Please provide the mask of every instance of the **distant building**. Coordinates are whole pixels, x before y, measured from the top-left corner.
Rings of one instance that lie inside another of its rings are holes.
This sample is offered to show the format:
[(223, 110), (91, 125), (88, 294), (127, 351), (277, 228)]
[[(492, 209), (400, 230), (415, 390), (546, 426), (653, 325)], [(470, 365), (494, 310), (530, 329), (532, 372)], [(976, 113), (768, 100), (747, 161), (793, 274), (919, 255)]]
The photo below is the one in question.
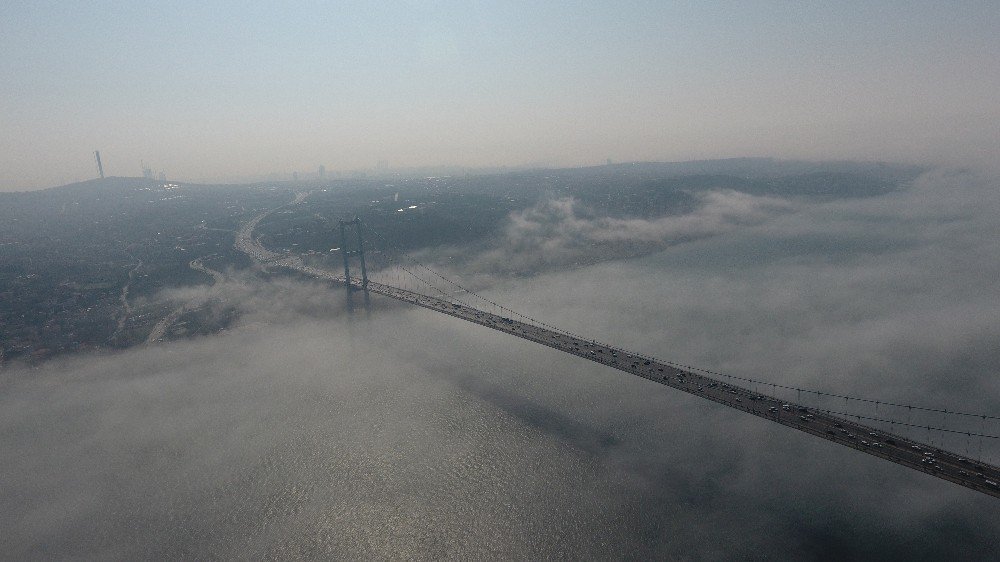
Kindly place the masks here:
[(324, 165), (320, 165), (318, 169), (318, 177), (320, 180), (324, 180), (326, 175), (326, 169)]
[(297, 182), (299, 178), (298, 177), (298, 172), (296, 171), (297, 172), (293, 172), (293, 181)]

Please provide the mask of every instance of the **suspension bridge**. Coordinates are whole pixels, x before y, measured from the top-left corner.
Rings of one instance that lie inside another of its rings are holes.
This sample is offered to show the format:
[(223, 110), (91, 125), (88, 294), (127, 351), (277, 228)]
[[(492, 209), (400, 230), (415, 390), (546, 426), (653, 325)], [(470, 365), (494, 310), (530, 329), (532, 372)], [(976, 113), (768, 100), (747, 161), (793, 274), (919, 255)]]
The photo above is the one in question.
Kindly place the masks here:
[[(339, 221), (343, 272), (308, 264), (301, 257), (265, 249), (253, 235), (254, 227), (276, 208), (251, 218), (236, 235), (236, 247), (265, 267), (284, 268), (343, 285), (350, 291), (381, 295), (431, 310), (533, 342), (658, 383), (924, 473), (1000, 499), (1000, 468), (983, 458), (983, 443), (1000, 444), (1000, 435), (986, 430), (1000, 421), (1000, 416), (963, 412), (802, 388), (746, 377), (735, 376), (663, 360), (575, 334), (517, 312), (457, 282), (420, 262), (358, 219)], [(825, 406), (801, 400), (803, 396), (826, 400)], [(379, 242), (366, 250), (365, 233)], [(966, 452), (961, 454), (954, 446), (964, 439)], [(358, 267), (360, 275), (351, 275), (352, 260)], [(796, 400), (785, 399), (781, 394), (795, 394)], [(942, 421), (934, 425), (928, 420), (936, 416)], [(925, 431), (927, 439), (919, 439), (916, 434)], [(289, 206), (305, 199), (300, 194)], [(957, 422), (945, 428), (945, 419)], [(843, 400), (843, 407), (830, 407)], [(371, 270), (379, 280), (370, 279)], [(972, 429), (978, 421), (982, 429)], [(944, 445), (949, 436), (951, 446)]]

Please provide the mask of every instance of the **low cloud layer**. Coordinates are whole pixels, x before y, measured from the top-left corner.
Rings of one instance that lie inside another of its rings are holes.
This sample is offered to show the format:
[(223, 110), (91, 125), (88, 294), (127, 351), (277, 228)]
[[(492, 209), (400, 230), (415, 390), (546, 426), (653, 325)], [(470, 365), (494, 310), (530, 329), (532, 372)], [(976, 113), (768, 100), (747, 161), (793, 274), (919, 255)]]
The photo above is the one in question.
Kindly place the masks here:
[(791, 202), (775, 198), (755, 196), (731, 190), (713, 190), (696, 195), (699, 205), (694, 211), (651, 219), (597, 216), (572, 197), (546, 200), (531, 208), (511, 215), (500, 240), (495, 242), (495, 247), (480, 254), (468, 266), (475, 271), (534, 272), (542, 269), (587, 263), (621, 253), (647, 252), (682, 242), (719, 234), (750, 225), (758, 224), (795, 208)]
[[(992, 375), (1000, 361), (1000, 332), (994, 319), (1000, 316), (999, 267), (1000, 243), (995, 236), (1000, 199), (996, 178), (964, 172), (937, 172), (921, 178), (910, 190), (876, 199), (808, 205), (760, 224), (684, 244), (655, 256), (591, 268), (584, 283), (567, 274), (530, 280), (545, 295), (526, 302), (518, 284), (496, 290), (501, 301), (520, 302), (521, 308), (571, 330), (618, 342), (624, 334), (645, 352), (686, 363), (783, 384), (970, 412), (1000, 411), (1000, 389)], [(904, 409), (875, 408), (825, 399), (818, 406), (968, 431), (999, 430), (974, 418), (923, 416)], [(963, 435), (951, 444), (965, 449)]]
[[(245, 313), (227, 333), (104, 356), (57, 359), (35, 370), (4, 371), (0, 403), (3, 551), (11, 557), (284, 557), (755, 558), (990, 557), (1000, 526), (994, 499), (555, 351), (428, 311), (374, 299), (375, 308), (346, 307), (344, 294), (320, 283), (247, 279), (171, 294), (175, 300), (222, 298)], [(995, 369), (1000, 362), (1000, 297), (995, 280), (1000, 277), (1000, 186), (994, 176), (937, 170), (904, 191), (864, 200), (796, 204), (726, 192), (710, 193), (692, 214), (637, 221), (592, 217), (570, 200), (556, 201), (512, 218), (505, 241), (481, 260), (524, 259), (523, 265), (569, 262), (592, 243), (663, 243), (661, 253), (523, 278), (491, 279), (489, 295), (562, 327), (667, 359), (774, 381), (976, 411), (1000, 412)], [(950, 446), (975, 449), (978, 443), (958, 440)]]

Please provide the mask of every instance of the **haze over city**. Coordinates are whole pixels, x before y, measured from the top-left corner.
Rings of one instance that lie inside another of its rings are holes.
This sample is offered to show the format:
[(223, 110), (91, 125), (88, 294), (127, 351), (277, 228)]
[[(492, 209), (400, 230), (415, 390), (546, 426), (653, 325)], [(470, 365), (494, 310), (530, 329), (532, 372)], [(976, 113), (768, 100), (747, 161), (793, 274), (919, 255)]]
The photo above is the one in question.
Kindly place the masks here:
[(0, 23), (0, 559), (161, 559), (650, 559), (985, 560), (995, 558), (1000, 527), (1000, 175), (1000, 11), (988, 3), (909, 3), (403, 2), (376, 6), (179, 2), (166, 5), (8, 2)]
[(140, 160), (176, 179), (214, 182), (315, 172), (321, 164), (332, 172), (372, 168), (382, 159), (394, 167), (459, 166), (469, 167), (578, 166), (614, 161), (665, 161), (752, 156), (804, 159), (853, 159), (966, 164), (990, 162), (1000, 148), (1000, 51), (997, 10), (990, 2), (848, 2), (802, 5), (779, 2), (712, 3), (610, 2), (571, 3), (487, 2), (401, 2), (378, 5), (174, 3), (167, 5), (8, 2), (0, 26), (0, 191), (38, 189), (93, 177), (92, 150), (102, 150), (108, 175), (140, 176)]

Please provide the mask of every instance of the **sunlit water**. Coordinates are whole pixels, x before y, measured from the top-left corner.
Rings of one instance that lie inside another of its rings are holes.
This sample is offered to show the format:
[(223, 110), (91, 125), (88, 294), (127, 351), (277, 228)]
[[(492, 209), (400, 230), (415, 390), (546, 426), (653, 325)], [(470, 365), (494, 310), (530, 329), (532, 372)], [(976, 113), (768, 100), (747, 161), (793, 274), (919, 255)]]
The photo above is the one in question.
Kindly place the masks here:
[[(255, 320), (228, 333), (110, 356), (61, 359), (34, 371), (5, 372), (0, 403), (1, 551), (6, 558), (485, 558), (557, 558), (936, 557), (955, 554), (979, 560), (994, 555), (1000, 520), (997, 500), (544, 347), (439, 314), (376, 298), (370, 311), (343, 312), (343, 294), (320, 285), (310, 289), (329, 309), (272, 324)], [(991, 270), (960, 278), (933, 268), (934, 280), (904, 271), (895, 252), (869, 258), (864, 251), (827, 269), (829, 259), (796, 246), (772, 256), (739, 247), (745, 236), (732, 236), (625, 263), (611, 263), (495, 285), (489, 292), (511, 305), (575, 331), (661, 357), (775, 381), (978, 410), (996, 408), (989, 364), (995, 364), (996, 329), (986, 329), (979, 314), (990, 315)], [(917, 287), (901, 291), (899, 278)], [(947, 316), (948, 336), (939, 327)]]

